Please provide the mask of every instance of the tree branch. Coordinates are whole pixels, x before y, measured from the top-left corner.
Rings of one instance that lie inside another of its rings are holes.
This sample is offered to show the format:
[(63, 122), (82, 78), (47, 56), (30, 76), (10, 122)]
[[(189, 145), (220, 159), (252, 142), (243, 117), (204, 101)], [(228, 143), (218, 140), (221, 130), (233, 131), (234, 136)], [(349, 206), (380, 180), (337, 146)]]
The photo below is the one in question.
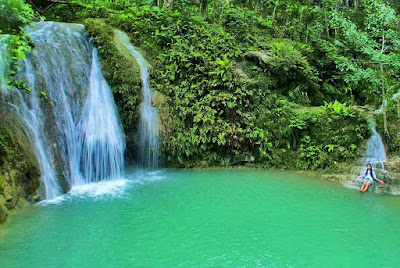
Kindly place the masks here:
[(60, 0), (45, 0), (45, 1), (58, 4), (71, 4), (69, 2)]

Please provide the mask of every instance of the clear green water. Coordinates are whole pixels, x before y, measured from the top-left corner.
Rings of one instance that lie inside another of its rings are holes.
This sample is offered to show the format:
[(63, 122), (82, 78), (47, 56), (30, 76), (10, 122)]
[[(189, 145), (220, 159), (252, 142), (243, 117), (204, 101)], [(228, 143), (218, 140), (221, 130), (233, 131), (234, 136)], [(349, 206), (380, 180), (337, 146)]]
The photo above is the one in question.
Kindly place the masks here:
[(21, 210), (0, 231), (0, 267), (206, 267), (210, 266), (243, 267), (400, 267), (400, 198), (370, 193), (361, 194), (353, 189), (346, 189), (336, 183), (322, 181), (293, 173), (251, 170), (211, 170), (205, 171), (183, 170), (169, 170), (156, 172), (127, 171), (127, 180), (87, 186), (75, 189), (56, 204), (49, 204)]

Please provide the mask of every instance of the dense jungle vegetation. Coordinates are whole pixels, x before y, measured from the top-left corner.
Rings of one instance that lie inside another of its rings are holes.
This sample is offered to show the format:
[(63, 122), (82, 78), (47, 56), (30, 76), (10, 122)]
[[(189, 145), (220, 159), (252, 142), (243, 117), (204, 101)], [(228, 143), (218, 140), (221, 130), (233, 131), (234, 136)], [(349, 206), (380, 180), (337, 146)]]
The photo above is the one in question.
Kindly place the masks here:
[(209, 0), (112, 0), (86, 0), (66, 1), (50, 0), (8, 1), (0, 0), (0, 28), (2, 32), (16, 36), (16, 44), (13, 48), (14, 62), (24, 57), (24, 52), (29, 50), (29, 42), (21, 27), (29, 22), (41, 19), (85, 23), (99, 49), (105, 75), (113, 90), (128, 140), (128, 156), (136, 147), (134, 136), (140, 99), (137, 88), (133, 90), (130, 85), (138, 83), (125, 70), (124, 62), (118, 61), (113, 43), (113, 26), (128, 33), (133, 43), (140, 48), (152, 65), (151, 84), (158, 97), (154, 102), (159, 109), (162, 127), (163, 156), (165, 164), (176, 166), (195, 166), (228, 165), (250, 162), (267, 167), (281, 167), (293, 169), (314, 169), (334, 167), (338, 162), (350, 161), (359, 156), (370, 133), (366, 118), (382, 105), (383, 113), (377, 116), (378, 129), (385, 138), (389, 152), (399, 154), (400, 144), (396, 124), (400, 116), (399, 100), (392, 97), (399, 90), (400, 46), (399, 3), (395, 0)]

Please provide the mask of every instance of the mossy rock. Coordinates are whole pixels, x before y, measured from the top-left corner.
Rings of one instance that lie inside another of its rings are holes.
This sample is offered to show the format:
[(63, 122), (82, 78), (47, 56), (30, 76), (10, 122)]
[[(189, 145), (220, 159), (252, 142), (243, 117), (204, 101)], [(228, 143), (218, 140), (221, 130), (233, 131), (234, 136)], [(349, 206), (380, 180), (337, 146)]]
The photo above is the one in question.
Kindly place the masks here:
[(0, 161), (0, 222), (5, 221), (7, 214), (7, 210), (15, 208), (21, 199), (29, 200), (37, 191), (40, 186), (40, 170), (30, 139), (26, 134), (18, 117), (13, 110), (6, 104), (0, 102), (0, 118), (2, 118), (0, 125), (0, 135), (2, 138)]
[(8, 216), (8, 210), (5, 206), (4, 203), (5, 203), (4, 199), (5, 198), (0, 195), (0, 223), (1, 223), (5, 222)]
[(0, 194), (4, 194), (4, 186), (5, 188), (4, 180), (2, 175), (0, 175)]

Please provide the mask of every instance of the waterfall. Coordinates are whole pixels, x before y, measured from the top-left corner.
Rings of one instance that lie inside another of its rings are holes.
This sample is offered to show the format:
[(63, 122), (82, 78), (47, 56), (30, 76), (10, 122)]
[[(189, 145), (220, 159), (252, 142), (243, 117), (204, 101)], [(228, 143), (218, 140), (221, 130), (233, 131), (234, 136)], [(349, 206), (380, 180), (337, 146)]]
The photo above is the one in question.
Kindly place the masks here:
[(149, 83), (149, 74), (148, 70), (150, 65), (143, 56), (138, 49), (137, 49), (131, 44), (128, 36), (124, 33), (120, 31), (115, 31), (116, 36), (126, 48), (133, 57), (135, 57), (140, 67), (142, 84), (143, 99), (140, 108), (141, 114), (138, 133), (139, 150), (138, 155), (143, 167), (146, 168), (158, 168), (159, 152), (159, 118), (157, 110), (152, 104), (152, 92)]
[[(54, 157), (53, 151), (45, 143), (45, 135), (44, 131), (45, 125), (43, 120), (44, 116), (43, 112), (40, 106), (40, 97), (36, 87), (32, 87), (31, 92), (22, 92), (14, 88), (12, 92), (12, 99), (9, 104), (14, 107), (22, 119), (28, 134), (28, 136), (34, 146), (36, 156), (38, 160), (41, 172), (41, 178), (45, 188), (45, 195), (46, 199), (53, 199), (61, 194), (61, 189), (58, 183), (55, 169), (52, 164)], [(27, 81), (29, 85), (34, 84), (34, 78), (32, 75), (32, 67), (29, 61), (25, 61), (25, 68), (27, 76)]]
[[(34, 26), (27, 29), (35, 45), (33, 51), (21, 64), (21, 72), (17, 75), (18, 79), (26, 81), (32, 92), (13, 89), (8, 99), (9, 104), (14, 107), (25, 123), (28, 135), (31, 139), (40, 164), (42, 180), (44, 184), (46, 199), (51, 199), (61, 194), (61, 187), (67, 190), (76, 185), (94, 181), (117, 178), (122, 176), (124, 165), (123, 154), (125, 146), (123, 135), (115, 105), (110, 89), (101, 73), (96, 50), (93, 46), (83, 25), (49, 22), (39, 22)], [(61, 178), (65, 178), (66, 185), (63, 185)]]
[(384, 145), (380, 136), (375, 127), (375, 122), (372, 118), (370, 121), (370, 126), (372, 134), (367, 143), (367, 148), (365, 153), (366, 163), (370, 163), (373, 167), (374, 168), (379, 168), (383, 170), (384, 170), (384, 164), (386, 161), (386, 155)]
[(7, 94), (7, 78), (9, 74), (9, 65), (11, 60), (11, 56), (9, 52), (8, 45), (9, 35), (0, 35), (0, 94)]
[(110, 89), (101, 72), (99, 62), (97, 56), (97, 49), (93, 49), (92, 70), (91, 68), (89, 94), (78, 126), (79, 140), (79, 148), (82, 148), (82, 157), (81, 155), (85, 181), (101, 181), (108, 177), (113, 178), (119, 178), (123, 169), (124, 158), (123, 154), (124, 150), (124, 142), (117, 118), (116, 109)]

